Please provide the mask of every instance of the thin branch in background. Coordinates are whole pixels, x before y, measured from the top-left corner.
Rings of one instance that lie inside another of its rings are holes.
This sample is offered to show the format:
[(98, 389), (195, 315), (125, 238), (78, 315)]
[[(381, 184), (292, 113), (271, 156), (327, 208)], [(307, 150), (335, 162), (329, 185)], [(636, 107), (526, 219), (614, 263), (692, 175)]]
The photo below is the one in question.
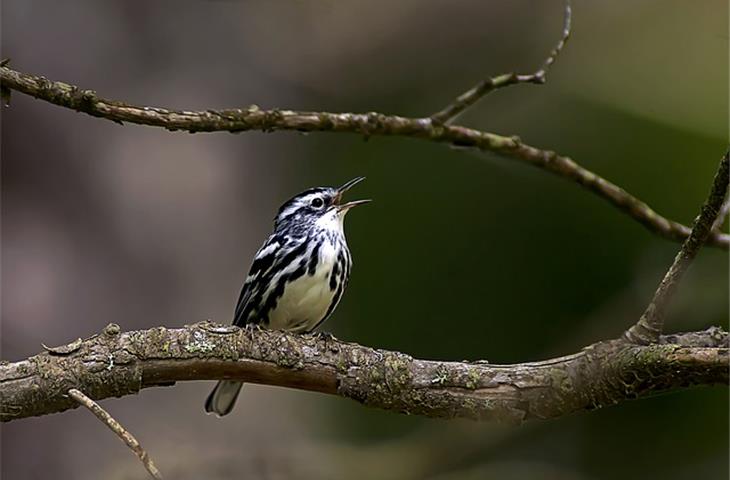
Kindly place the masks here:
[(531, 74), (508, 73), (485, 79), (481, 81), (469, 90), (459, 96), (450, 104), (430, 117), (435, 124), (446, 124), (453, 120), (471, 106), (495, 90), (520, 83), (544, 84), (546, 80), (546, 74), (564, 47), (570, 37), (572, 12), (571, 3), (567, 0), (565, 4), (563, 31), (560, 40), (538, 70)]
[[(516, 138), (454, 125), (434, 125), (429, 118), (412, 118), (373, 112), (367, 114), (280, 110), (263, 110), (254, 106), (244, 109), (191, 111), (139, 106), (102, 98), (91, 90), (82, 90), (75, 86), (16, 71), (0, 65), (0, 85), (48, 102), (96, 117), (104, 118), (120, 124), (124, 122), (165, 128), (169, 130), (184, 130), (190, 133), (224, 131), (235, 133), (254, 130), (267, 132), (283, 130), (305, 132), (328, 132), (407, 137), (455, 146), (472, 148), (493, 153), (534, 166), (571, 181), (602, 198), (659, 236), (676, 241), (682, 241), (689, 236), (690, 230), (687, 226), (663, 217), (646, 204), (623, 189), (580, 165), (568, 157), (528, 145)], [(730, 235), (714, 231), (707, 244), (727, 250), (730, 246)]]
[(153, 461), (134, 436), (130, 433), (106, 411), (93, 400), (77, 389), (70, 389), (67, 394), (81, 405), (85, 407), (89, 410), (110, 429), (138, 456), (144, 467), (149, 473), (151, 477), (157, 480), (162, 480), (162, 475), (155, 465)]
[(730, 151), (727, 151), (722, 159), (714, 179), (710, 193), (693, 225), (690, 235), (684, 242), (673, 263), (665, 275), (657, 289), (651, 301), (637, 323), (624, 333), (626, 339), (633, 343), (644, 344), (656, 342), (661, 334), (663, 329), (666, 308), (674, 293), (682, 277), (711, 233), (727, 195), (730, 172), (729, 162)]

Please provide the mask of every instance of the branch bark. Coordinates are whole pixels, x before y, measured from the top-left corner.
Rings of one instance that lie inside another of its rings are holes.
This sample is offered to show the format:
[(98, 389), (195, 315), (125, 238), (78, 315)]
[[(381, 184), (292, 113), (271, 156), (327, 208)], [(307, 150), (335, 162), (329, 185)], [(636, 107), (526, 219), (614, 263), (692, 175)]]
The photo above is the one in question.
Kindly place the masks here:
[(319, 392), (353, 399), (365, 405), (403, 413), (445, 418), (459, 417), (510, 423), (553, 418), (612, 405), (627, 400), (697, 385), (728, 384), (728, 333), (718, 328), (667, 337), (668, 343), (643, 346), (617, 340), (596, 343), (573, 355), (538, 362), (509, 365), (492, 365), (482, 362), (452, 362), (415, 359), (403, 353), (374, 349), (319, 336), (302, 336), (279, 331), (244, 329), (205, 322), (179, 329), (158, 328), (121, 333), (118, 326), (111, 324), (101, 334), (17, 362), (0, 364), (0, 420), (5, 421), (63, 411), (78, 406), (66, 393), (74, 387), (97, 399), (125, 396), (153, 386), (170, 385), (178, 381), (231, 379)]
[(721, 161), (708, 197), (702, 206), (701, 211), (694, 222), (690, 236), (684, 241), (680, 250), (659, 285), (651, 301), (637, 323), (625, 332), (625, 338), (631, 342), (645, 344), (657, 341), (663, 330), (666, 309), (682, 277), (715, 227), (719, 215), (723, 208), (723, 204), (728, 193), (728, 185), (730, 181), (730, 151), (727, 151)]

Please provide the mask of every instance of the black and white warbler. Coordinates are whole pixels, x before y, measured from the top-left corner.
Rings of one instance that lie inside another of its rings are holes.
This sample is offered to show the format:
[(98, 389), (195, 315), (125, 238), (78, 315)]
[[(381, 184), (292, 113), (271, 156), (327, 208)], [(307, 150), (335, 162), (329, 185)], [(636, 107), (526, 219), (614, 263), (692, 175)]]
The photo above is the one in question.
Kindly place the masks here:
[[(343, 224), (346, 213), (354, 206), (370, 201), (365, 199), (342, 204), (342, 194), (365, 178), (359, 176), (338, 188), (326, 187), (311, 188), (293, 197), (281, 206), (275, 219), (273, 232), (256, 254), (236, 305), (233, 324), (239, 326), (252, 325), (301, 333), (310, 332), (323, 322), (335, 309), (348, 282), (352, 261), (345, 237)], [(232, 411), (243, 383), (225, 380), (219, 382), (206, 401), (205, 408), (206, 412), (224, 416)]]

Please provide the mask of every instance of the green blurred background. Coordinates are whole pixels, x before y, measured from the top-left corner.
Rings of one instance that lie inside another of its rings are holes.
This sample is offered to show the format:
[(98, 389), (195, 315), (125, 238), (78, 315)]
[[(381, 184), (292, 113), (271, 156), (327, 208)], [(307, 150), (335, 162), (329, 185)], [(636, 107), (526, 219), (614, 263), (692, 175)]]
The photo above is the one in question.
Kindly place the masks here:
[[(252, 133), (191, 135), (138, 126), (120, 126), (15, 94), (2, 119), (2, 359), (14, 361), (39, 352), (41, 342), (54, 346), (98, 331), (111, 321), (129, 329), (189, 324), (207, 318), (227, 323), (252, 256), (269, 231), (275, 210), (288, 197), (312, 185), (337, 184), (357, 175), (368, 176), (355, 195), (376, 200), (348, 216), (347, 233), (355, 264), (348, 292), (325, 328), (341, 339), (433, 359), (485, 359), (497, 363), (537, 360), (574, 351), (591, 342), (617, 336), (638, 317), (679, 246), (655, 236), (599, 198), (566, 181), (508, 159), (414, 140), (334, 134)], [(486, 75), (536, 69), (559, 36), (563, 6), (558, 1), (314, 0), (188, 2), (5, 0), (2, 4), (2, 57), (11, 57), (15, 68), (97, 90), (100, 95), (140, 104), (192, 109), (247, 106), (428, 115)], [(728, 388), (702, 388), (621, 405), (596, 412), (517, 428), (416, 418), (368, 409), (342, 399), (249, 384), (233, 414), (222, 422), (202, 414), (209, 383), (179, 385), (102, 403), (145, 444), (168, 478), (611, 479), (728, 478)], [(521, 85), (495, 93), (464, 115), (458, 123), (504, 134), (516, 134), (529, 144), (561, 152), (641, 198), (667, 217), (687, 223), (696, 215), (728, 139), (728, 4), (720, 1), (574, 1), (574, 35), (543, 86)], [(138, 461), (87, 412), (77, 411), (3, 425), (2, 478), (146, 479)], [(728, 253), (705, 248), (684, 281), (666, 325), (673, 332), (728, 323)]]

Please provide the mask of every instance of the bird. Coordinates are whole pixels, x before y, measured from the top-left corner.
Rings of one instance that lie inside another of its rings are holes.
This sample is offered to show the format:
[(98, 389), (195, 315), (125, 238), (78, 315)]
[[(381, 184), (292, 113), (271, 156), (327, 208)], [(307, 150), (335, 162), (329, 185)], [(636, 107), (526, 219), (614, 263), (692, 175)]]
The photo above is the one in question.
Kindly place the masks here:
[[(370, 200), (359, 200), (343, 203), (342, 195), (366, 178), (357, 177), (338, 187), (316, 187), (303, 191), (285, 202), (279, 209), (274, 221), (274, 230), (255, 255), (237, 301), (232, 324), (241, 327), (257, 325), (262, 328), (302, 333), (312, 332), (331, 315), (337, 306), (349, 281), (352, 259), (344, 234), (344, 219), (349, 210)], [(223, 417), (231, 412), (243, 385), (241, 381), (221, 380), (206, 399), (205, 411)]]

